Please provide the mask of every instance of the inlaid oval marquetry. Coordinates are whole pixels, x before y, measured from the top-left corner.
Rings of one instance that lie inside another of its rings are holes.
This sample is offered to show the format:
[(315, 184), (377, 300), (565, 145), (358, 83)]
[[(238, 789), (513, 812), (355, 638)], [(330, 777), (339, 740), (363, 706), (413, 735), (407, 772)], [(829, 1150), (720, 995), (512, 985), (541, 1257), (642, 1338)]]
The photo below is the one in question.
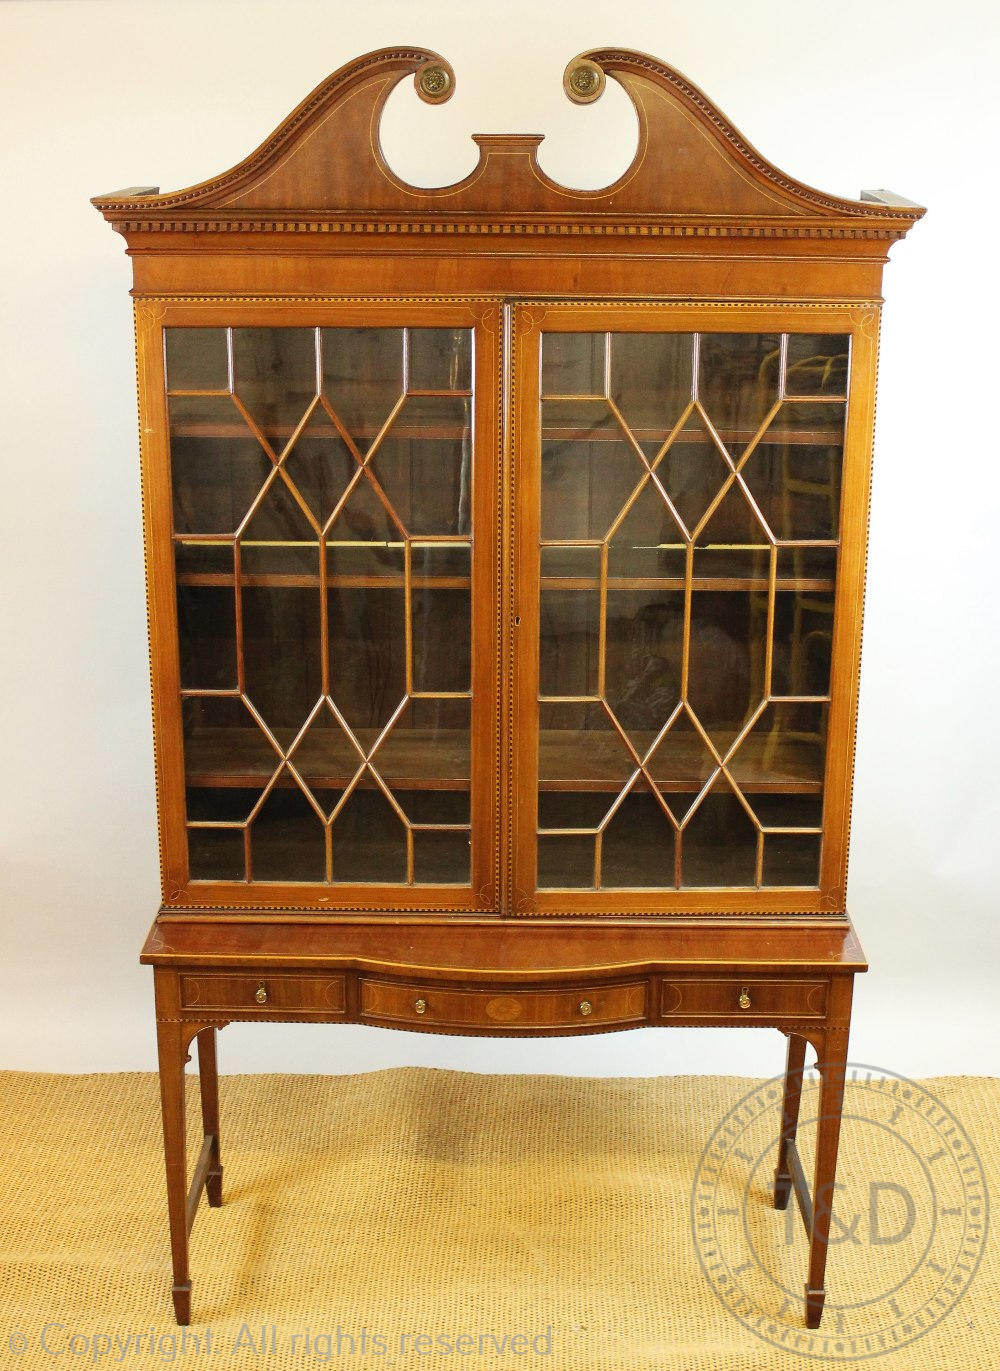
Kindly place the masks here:
[(499, 996), (486, 1001), (485, 1010), (488, 1017), (498, 1022), (509, 1023), (517, 1020), (522, 1017), (524, 1007), (522, 1002), (511, 996)]

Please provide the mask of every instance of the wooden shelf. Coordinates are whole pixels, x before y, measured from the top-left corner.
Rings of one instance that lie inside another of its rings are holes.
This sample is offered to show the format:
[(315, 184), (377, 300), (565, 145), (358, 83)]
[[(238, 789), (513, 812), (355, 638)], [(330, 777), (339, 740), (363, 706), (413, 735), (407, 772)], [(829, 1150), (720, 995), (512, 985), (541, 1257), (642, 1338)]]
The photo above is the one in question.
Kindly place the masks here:
[[(540, 791), (617, 792), (634, 767), (618, 736), (610, 730), (542, 730), (539, 735)], [(373, 763), (394, 790), (464, 790), (469, 788), (469, 740), (467, 731), (397, 728), (384, 742)], [(273, 773), (280, 759), (257, 728), (223, 729), (198, 729), (186, 742), (186, 770), (188, 787), (259, 788)], [(734, 768), (742, 789), (749, 793), (819, 793), (822, 788), (823, 750), (818, 742), (753, 735), (742, 744)], [(331, 728), (305, 738), (291, 760), (306, 780), (318, 789), (339, 789), (348, 784), (360, 760), (346, 737)], [(651, 771), (664, 793), (698, 792), (715, 766), (698, 737), (679, 733), (665, 743)], [(629, 734), (640, 757), (651, 746), (655, 735), (649, 731)], [(360, 745), (369, 749), (378, 737), (376, 730), (357, 730)], [(283, 748), (290, 745), (294, 735), (285, 730), (276, 735)], [(295, 784), (287, 774), (278, 784)]]
[[(378, 751), (373, 763), (394, 790), (467, 790), (469, 786), (469, 733), (464, 730), (433, 730), (396, 727)], [(185, 746), (186, 779), (189, 787), (257, 788), (272, 775), (280, 760), (261, 730), (253, 727), (236, 729), (200, 728), (187, 738)], [(310, 785), (322, 790), (343, 788), (355, 774), (361, 759), (347, 737), (333, 726), (308, 733), (291, 760)], [(378, 729), (357, 729), (356, 735), (362, 747), (369, 750), (378, 739)], [(284, 749), (292, 744), (295, 734), (288, 730), (275, 730), (275, 736)], [(294, 779), (285, 775), (278, 784), (294, 784)], [(363, 783), (373, 785), (370, 776)]]

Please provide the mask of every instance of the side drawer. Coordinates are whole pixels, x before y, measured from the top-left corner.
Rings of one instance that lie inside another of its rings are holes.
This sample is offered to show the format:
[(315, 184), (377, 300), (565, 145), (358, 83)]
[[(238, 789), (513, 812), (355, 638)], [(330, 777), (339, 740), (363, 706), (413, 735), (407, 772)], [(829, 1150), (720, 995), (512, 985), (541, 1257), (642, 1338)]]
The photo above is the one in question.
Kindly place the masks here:
[(742, 1018), (751, 1020), (821, 1019), (826, 1013), (828, 982), (824, 980), (725, 976), (713, 978), (664, 978), (661, 984), (660, 1003), (660, 1018), (709, 1021)]
[(404, 983), (362, 978), (360, 990), (360, 1020), (423, 1029), (447, 1029), (513, 1032), (578, 1031), (644, 1023), (647, 1017), (647, 984), (643, 982), (537, 990), (471, 990), (441, 987), (435, 984)]
[(180, 975), (180, 1003), (182, 1009), (189, 1010), (260, 1015), (293, 1013), (320, 1018), (346, 1015), (346, 976), (290, 972), (272, 973), (197, 973)]

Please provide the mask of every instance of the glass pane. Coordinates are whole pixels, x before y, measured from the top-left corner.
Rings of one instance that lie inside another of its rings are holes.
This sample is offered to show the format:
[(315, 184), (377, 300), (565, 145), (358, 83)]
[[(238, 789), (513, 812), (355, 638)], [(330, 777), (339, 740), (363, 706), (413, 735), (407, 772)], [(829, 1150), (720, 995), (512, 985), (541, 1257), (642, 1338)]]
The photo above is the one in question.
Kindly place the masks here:
[(229, 390), (229, 372), (227, 334), (226, 329), (189, 328), (170, 328), (165, 330), (166, 379), (168, 391), (174, 392), (197, 390)]
[(640, 749), (652, 743), (654, 734), (664, 725), (680, 699), (684, 617), (684, 592), (609, 591), (607, 596), (605, 696), (617, 718)]
[(385, 552), (380, 584), (364, 584), (367, 579), (339, 575), (339, 556), (331, 573), (335, 584), (327, 592), (327, 613), (330, 648), (328, 660), (329, 694), (351, 728), (381, 730), (406, 694), (405, 589), (402, 548)]
[(413, 537), (469, 533), (472, 486), (471, 402), (468, 398), (408, 396), (372, 459), (369, 467), (396, 517), (396, 521)]
[(542, 337), (538, 860), (539, 886), (549, 889), (755, 888), (818, 882), (842, 458), (847, 340), (816, 335), (742, 334), (607, 334), (596, 332)]
[(721, 334), (703, 333), (699, 339), (699, 377), (698, 398), (720, 438), (734, 458), (738, 458), (763, 423), (779, 396), (780, 362), (780, 336), (769, 334)]
[(539, 689), (542, 696), (596, 696), (598, 689), (599, 644), (598, 625), (600, 603), (597, 590), (543, 590), (541, 594)]
[(394, 884), (404, 883), (407, 878), (406, 830), (398, 815), (383, 793), (367, 778), (350, 796), (332, 826), (332, 846), (333, 878), (336, 882)]
[(246, 695), (282, 743), (290, 742), (306, 721), (321, 692), (320, 658), (320, 598), (316, 591), (294, 586), (253, 584), (242, 589), (243, 646)]
[(603, 333), (585, 333), (581, 334), (548, 334), (543, 337), (541, 383), (543, 396), (603, 396), (607, 394), (605, 384), (606, 344), (607, 335)]
[(603, 887), (636, 888), (661, 888), (674, 886), (675, 856), (675, 828), (662, 806), (645, 787), (637, 788), (623, 800), (603, 835), (601, 883)]
[(187, 832), (189, 873), (192, 880), (210, 880), (241, 881), (245, 878), (244, 838), (242, 829), (188, 827)]
[(178, 329), (166, 338), (171, 434), (183, 722), (190, 869), (193, 880), (469, 885), (471, 869), (472, 333), (470, 329)]
[(542, 537), (547, 540), (604, 539), (632, 492), (640, 483), (646, 470), (637, 451), (607, 404), (602, 401), (551, 401), (542, 404), (542, 464), (541, 525)]
[(833, 395), (846, 396), (850, 338), (846, 335), (789, 334), (784, 393), (800, 395)]
[(274, 786), (251, 825), (251, 851), (254, 880), (258, 882), (282, 882), (323, 881), (325, 876), (325, 840), (323, 823), (303, 793), (293, 784)]
[(470, 390), (472, 381), (471, 368), (472, 357), (471, 331), (467, 329), (411, 329), (407, 331), (408, 347), (408, 392), (427, 390), (459, 391)]
[(425, 832), (419, 831), (414, 834), (414, 875), (416, 884), (468, 884), (470, 877), (470, 838), (467, 832)]
[(190, 586), (178, 585), (177, 596), (181, 688), (185, 689), (208, 690), (236, 689), (237, 685), (236, 640), (236, 604), (233, 588)]
[(758, 829), (730, 788), (720, 778), (687, 822), (682, 835), (682, 885), (686, 887), (746, 887), (755, 885), (758, 844)]
[(563, 888), (580, 889), (593, 888), (594, 878), (595, 845), (593, 837), (581, 836), (562, 836), (540, 835), (538, 841), (538, 888), (543, 889)]
[(316, 330), (297, 328), (233, 329), (234, 391), (275, 454), (279, 455), (289, 443), (293, 433), (305, 416), (318, 390), (317, 379)]
[(680, 419), (692, 399), (693, 334), (620, 333), (611, 335), (610, 394), (633, 433), (640, 441), (654, 441), (660, 446)]
[(772, 695), (826, 696), (829, 692), (833, 634), (834, 598), (832, 593), (819, 591), (780, 592), (775, 595), (774, 653), (772, 676)]
[(782, 540), (836, 540), (839, 528), (840, 479), (842, 466), (845, 407), (841, 404), (784, 402), (741, 471), (747, 487), (774, 536)]
[(403, 329), (334, 328), (321, 330), (323, 396), (362, 452), (366, 452), (404, 393), (403, 370), (404, 360)]
[(229, 396), (197, 397), (174, 397), (169, 400), (170, 442), (174, 529), (176, 533), (231, 534), (237, 531), (274, 468), (272, 462)]

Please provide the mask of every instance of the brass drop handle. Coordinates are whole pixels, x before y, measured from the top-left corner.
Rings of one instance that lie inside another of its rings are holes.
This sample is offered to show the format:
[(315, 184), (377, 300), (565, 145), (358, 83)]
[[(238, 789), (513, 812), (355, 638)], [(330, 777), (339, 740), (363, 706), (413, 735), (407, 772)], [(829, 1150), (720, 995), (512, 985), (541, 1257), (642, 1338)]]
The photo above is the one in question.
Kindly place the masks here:
[(584, 999), (579, 1006), (579, 1011), (582, 1016), (587, 1017), (593, 1012), (593, 1007), (590, 1001)]
[(751, 1000), (748, 987), (744, 985), (741, 989), (738, 1002), (741, 1009), (745, 1010), (751, 1008)]
[(267, 989), (265, 983), (261, 982), (258, 986), (255, 995), (255, 999), (258, 1004), (263, 1005), (267, 1003), (268, 997)]
[(425, 1013), (427, 1009), (427, 1001), (423, 998), (419, 998), (415, 1001), (414, 1008), (416, 1013), (421, 1015)]

